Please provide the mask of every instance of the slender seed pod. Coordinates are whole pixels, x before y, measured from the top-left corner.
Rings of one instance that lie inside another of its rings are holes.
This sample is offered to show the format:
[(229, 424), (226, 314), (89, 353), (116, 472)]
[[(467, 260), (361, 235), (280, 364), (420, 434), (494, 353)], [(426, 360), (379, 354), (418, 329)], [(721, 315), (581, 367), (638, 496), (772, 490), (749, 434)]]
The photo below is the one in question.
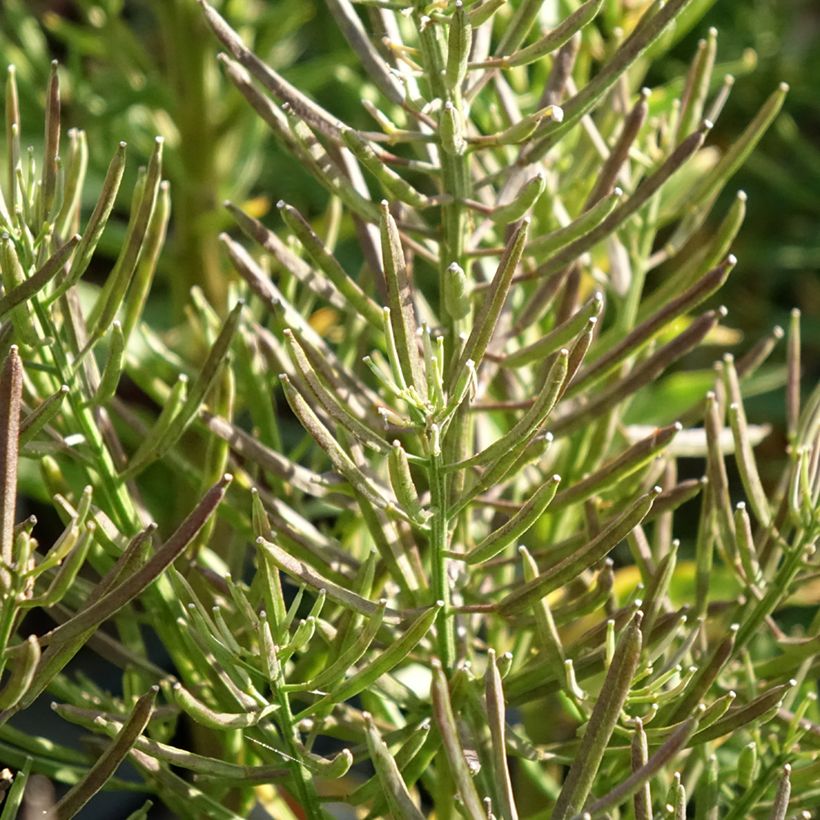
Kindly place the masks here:
[(717, 820), (719, 816), (719, 784), (718, 780), (719, 774), (717, 759), (714, 754), (709, 754), (705, 764), (705, 771), (703, 777), (699, 780), (698, 787), (695, 797), (696, 820)]
[(512, 200), (494, 208), (490, 214), (490, 218), (497, 223), (510, 223), (522, 218), (535, 204), (546, 189), (546, 180), (544, 175), (540, 172), (523, 184)]
[(491, 559), (507, 546), (519, 538), (536, 523), (555, 496), (556, 491), (561, 479), (559, 475), (554, 475), (538, 489), (516, 514), (509, 519), (503, 526), (494, 531), (464, 557), (468, 564), (478, 564)]
[(463, 319), (470, 313), (471, 305), (468, 289), (468, 283), (465, 271), (455, 262), (447, 267), (444, 276), (444, 286), (443, 297), (446, 310), (453, 319)]
[(452, 102), (447, 101), (442, 108), (439, 120), (439, 136), (442, 149), (449, 155), (458, 156), (465, 152), (467, 144), (463, 132), (463, 125), (460, 114)]
[(788, 810), (791, 794), (791, 765), (786, 764), (783, 769), (776, 793), (771, 815), (771, 820), (785, 820)]
[(394, 441), (388, 456), (388, 462), (390, 481), (400, 506), (414, 519), (418, 519), (422, 516), (423, 510), (419, 500), (417, 491), (410, 472), (410, 466), (406, 454), (399, 441)]
[[(27, 279), (12, 238), (6, 233), (0, 236), (0, 268), (2, 272), (2, 282), (6, 294), (12, 294), (25, 286)], [(10, 310), (10, 319), (17, 336), (26, 346), (37, 346), (43, 343), (43, 339), (38, 330), (38, 325), (32, 305), (27, 301), (22, 301)]]
[(433, 678), (431, 691), (433, 704), (433, 716), (438, 728), (451, 775), (465, 811), (466, 817), (470, 820), (486, 820), (486, 816), (468, 768), (459, 738), (458, 731), (454, 715), (448, 683), (439, 661), (434, 659), (432, 665)]
[(459, 92), (466, 76), (472, 39), (472, 24), (469, 16), (465, 9), (462, 0), (456, 0), (455, 9), (451, 17), (449, 26), (446, 71), (446, 80), (448, 88), (455, 93)]
[(115, 320), (112, 324), (110, 336), (110, 344), (108, 354), (101, 379), (94, 400), (95, 404), (104, 405), (111, 401), (115, 395), (118, 382), (123, 368), (125, 351), (125, 339), (120, 322)]
[[(73, 235), (62, 245), (42, 264), (27, 278), (7, 291), (0, 299), (0, 318), (4, 318), (22, 304), (30, 300), (37, 294), (41, 293), (49, 283), (61, 272), (79, 243), (80, 239), (79, 235)], [(12, 259), (9, 264), (14, 264)]]
[(554, 807), (552, 817), (558, 820), (574, 816), (581, 811), (591, 790), (607, 744), (614, 729), (621, 709), (626, 700), (632, 680), (639, 662), (642, 643), (641, 622), (641, 613), (637, 613), (630, 622), (621, 638), (589, 720), (577, 753)]
[(365, 733), (368, 748), (376, 771), (376, 775), (382, 788), (382, 793), (386, 800), (391, 815), (399, 820), (422, 820), (423, 816), (413, 801), (404, 782), (400, 769), (383, 740), (370, 714), (364, 713)]
[(406, 658), (409, 653), (428, 633), (441, 607), (437, 605), (428, 609), (409, 625), (403, 634), (370, 662), (360, 667), (358, 671), (344, 681), (332, 692), (317, 701), (294, 717), (298, 720), (334, 704), (353, 697), (366, 689), (374, 682)]
[(278, 704), (271, 704), (255, 712), (235, 713), (227, 713), (217, 712), (211, 709), (182, 686), (179, 682), (175, 682), (172, 687), (174, 700), (179, 707), (201, 725), (217, 730), (223, 730), (231, 728), (245, 728), (254, 726), (266, 718), (279, 708)]
[(107, 782), (127, 755), (149, 722), (158, 690), (156, 685), (138, 700), (125, 723), (120, 726), (114, 739), (93, 767), (86, 773), (85, 777), (63, 796), (54, 809), (59, 817), (73, 817)]
[(402, 177), (382, 162), (370, 144), (353, 129), (346, 129), (341, 133), (345, 144), (382, 186), (386, 193), (414, 208), (422, 209), (430, 207), (432, 203), (429, 198), (417, 190)]
[(513, 615), (526, 609), (532, 602), (556, 589), (602, 558), (634, 528), (648, 513), (655, 499), (662, 492), (658, 486), (640, 498), (623, 514), (605, 528), (583, 548), (507, 596), (498, 604), (498, 612), (506, 617)]
[(758, 762), (757, 744), (752, 741), (743, 747), (738, 757), (737, 764), (737, 781), (741, 788), (745, 790), (749, 788), (757, 776)]
[(14, 707), (23, 697), (30, 687), (40, 659), (41, 651), (37, 636), (31, 635), (19, 646), (19, 651), (15, 654), (10, 673), (4, 685), (0, 691), (0, 709), (5, 710)]
[[(23, 369), (17, 345), (12, 345), (5, 359), (0, 376), (0, 516), (0, 560), (4, 567), (10, 567), (13, 562), (14, 529), (17, 493), (17, 479), (21, 398), (23, 381)], [(2, 570), (0, 574), (0, 586), (7, 589), (9, 582), (6, 571)]]

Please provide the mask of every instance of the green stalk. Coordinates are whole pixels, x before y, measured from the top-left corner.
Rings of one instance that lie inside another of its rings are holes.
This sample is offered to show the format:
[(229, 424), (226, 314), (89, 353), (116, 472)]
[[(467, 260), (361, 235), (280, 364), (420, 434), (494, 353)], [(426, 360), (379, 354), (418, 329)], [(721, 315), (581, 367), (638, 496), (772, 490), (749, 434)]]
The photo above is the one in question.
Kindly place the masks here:
[(449, 674), (455, 661), (455, 624), (449, 611), (450, 599), (446, 553), (449, 548), (450, 521), (442, 454), (438, 432), (438, 427), (434, 426), (428, 466), (428, 476), (431, 495), (430, 544), (431, 578), (433, 597), (435, 603), (441, 601), (443, 605), (437, 617), (437, 632), (438, 649), (443, 667)]

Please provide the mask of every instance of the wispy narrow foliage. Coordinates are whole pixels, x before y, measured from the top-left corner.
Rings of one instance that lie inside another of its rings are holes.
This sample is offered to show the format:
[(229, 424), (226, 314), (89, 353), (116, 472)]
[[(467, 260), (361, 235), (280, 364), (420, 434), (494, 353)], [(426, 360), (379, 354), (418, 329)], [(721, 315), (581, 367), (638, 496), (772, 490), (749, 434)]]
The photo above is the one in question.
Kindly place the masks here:
[[(127, 147), (116, 144), (91, 215), (81, 210), (87, 148), (80, 130), (61, 135), (60, 69), (50, 69), (42, 155), (22, 152), (16, 72), (10, 69), (6, 89), (6, 174), (0, 186), (0, 515), (0, 761), (11, 766), (2, 818), (16, 814), (31, 772), (65, 785), (54, 816), (73, 817), (103, 789), (134, 788), (117, 770), (129, 760), (149, 791), (179, 817), (246, 817), (260, 804), (274, 817), (328, 818), (331, 801), (373, 818), (785, 817), (816, 810), (818, 617), (782, 613), (816, 603), (820, 430), (820, 392), (801, 393), (800, 315), (792, 315), (785, 352), (775, 349), (780, 330), (735, 360), (716, 349), (733, 318), (714, 294), (744, 267), (730, 251), (748, 205), (741, 192), (721, 215), (719, 195), (776, 117), (787, 89), (779, 86), (737, 140), (721, 150), (710, 144), (711, 122), (726, 102), (716, 70), (717, 33), (711, 29), (676, 86), (643, 87), (650, 63), (709, 5), (680, 0), (647, 3), (333, 0), (327, 6), (360, 69), (361, 118), (345, 124), (249, 49), (232, 4), (199, 2), (227, 80), (323, 192), (323, 215), (279, 199), (269, 224), (230, 202), (216, 233), (236, 274), (229, 287), (192, 288), (184, 325), (161, 331), (143, 316), (170, 217), (162, 138), (137, 176), (116, 258), (102, 285), (90, 281), (109, 222), (119, 221)], [(783, 371), (788, 452), (772, 467), (755, 448), (768, 431), (756, 424), (744, 391)], [(16, 728), (41, 695), (54, 699), (54, 714), (91, 734), (86, 754)], [(50, 497), (64, 529), (44, 544), (36, 520), (22, 518), (17, 489), (33, 485)], [(122, 695), (112, 695), (82, 674), (79, 660), (92, 650), (122, 670)], [(28, 635), (34, 608), (55, 624)], [(154, 634), (166, 649), (160, 661), (147, 647)]]

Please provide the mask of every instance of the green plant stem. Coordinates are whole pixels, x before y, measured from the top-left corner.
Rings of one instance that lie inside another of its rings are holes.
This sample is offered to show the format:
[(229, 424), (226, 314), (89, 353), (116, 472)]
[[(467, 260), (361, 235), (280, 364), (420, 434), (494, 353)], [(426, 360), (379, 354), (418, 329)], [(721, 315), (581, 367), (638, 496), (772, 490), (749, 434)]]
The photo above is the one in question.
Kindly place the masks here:
[[(133, 536), (139, 529), (138, 517), (128, 494), (127, 489), (119, 479), (114, 463), (94, 419), (92, 410), (84, 403), (76, 390), (69, 390), (67, 397), (73, 415), (80, 427), (87, 443), (96, 457), (96, 466), (102, 479), (100, 489), (107, 498), (115, 517), (116, 522), (126, 535)], [(38, 319), (47, 335), (51, 335), (55, 342), (49, 347), (53, 364), (58, 372), (57, 384), (71, 384), (72, 380), (69, 374), (71, 370), (62, 340), (48, 313), (37, 296), (33, 298), (32, 303)]]
[[(219, 244), (216, 231), (210, 229), (210, 217), (221, 204), (217, 163), (218, 142), (213, 112), (215, 100), (209, 96), (209, 81), (212, 70), (213, 55), (198, 6), (186, 0), (173, 0), (154, 4), (164, 24), (159, 28), (166, 37), (164, 51), (175, 96), (176, 120), (180, 133), (178, 159), (183, 167), (176, 180), (173, 208), (177, 235), (176, 244), (176, 272), (171, 278), (174, 316), (181, 319), (191, 286), (199, 285), (212, 305), (219, 311), (224, 310), (227, 296), (227, 278), (220, 266)], [(187, 43), (185, 48), (178, 48), (181, 42)]]
[(445, 551), (448, 549), (449, 525), (448, 507), (442, 454), (433, 447), (429, 463), (429, 479), (433, 517), (430, 521), (430, 551), (433, 599), (442, 602), (443, 606), (437, 618), (437, 636), (440, 658), (443, 666), (448, 672), (452, 669), (455, 659), (455, 645), (454, 622), (449, 611), (450, 601), (450, 594)]
[(287, 752), (290, 757), (289, 765), (294, 775), (294, 779), (301, 807), (306, 812), (307, 820), (325, 820), (326, 815), (321, 806), (317, 792), (311, 775), (307, 768), (299, 762), (300, 752), (296, 745), (297, 732), (293, 724), (293, 718), (288, 695), (277, 681), (273, 685), (280, 708), (277, 715), (281, 730), (281, 735), (286, 745)]

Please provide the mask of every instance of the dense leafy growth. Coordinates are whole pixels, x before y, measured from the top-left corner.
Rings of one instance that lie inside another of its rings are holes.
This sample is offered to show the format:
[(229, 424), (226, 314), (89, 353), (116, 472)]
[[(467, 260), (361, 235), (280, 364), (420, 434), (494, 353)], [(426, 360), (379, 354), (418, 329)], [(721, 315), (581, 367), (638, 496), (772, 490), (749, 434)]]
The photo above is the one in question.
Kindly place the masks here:
[[(215, 157), (192, 157), (174, 172), (187, 189), (180, 254), (194, 246), (204, 268), (178, 327), (164, 331), (144, 317), (172, 205), (160, 137), (132, 185), (130, 214), (113, 266), (95, 286), (101, 244), (125, 180), (126, 144), (115, 147), (93, 211), (82, 207), (89, 150), (83, 130), (61, 133), (60, 69), (51, 65), (42, 151), (23, 150), (16, 70), (10, 67), (5, 91), (6, 157), (0, 202), (0, 353), (0, 754), (7, 791), (1, 817), (14, 817), (41, 774), (62, 785), (54, 816), (73, 817), (103, 788), (147, 791), (179, 817), (245, 817), (259, 804), (275, 818), (325, 818), (337, 803), (372, 818), (802, 817), (817, 810), (820, 736), (816, 695), (820, 617), (804, 608), (816, 603), (820, 430), (820, 388), (801, 396), (800, 315), (735, 357), (718, 352), (731, 332), (731, 314), (714, 296), (740, 263), (730, 252), (747, 207), (741, 191), (723, 212), (720, 196), (780, 110), (788, 88), (777, 86), (733, 144), (719, 151), (708, 138), (732, 91), (733, 78), (716, 75), (717, 34), (710, 30), (677, 86), (643, 88), (649, 65), (697, 22), (708, 2), (326, 0), (328, 9), (367, 80), (361, 87), (362, 118), (348, 125), (257, 57), (227, 19), (204, 0), (162, 20), (167, 29), (202, 19), (214, 36), (196, 43), (198, 57), (212, 54), (246, 110), (226, 134), (240, 141), (264, 122), (283, 152), (322, 186), (326, 210), (316, 219), (280, 199), (272, 228), (241, 204), (225, 203), (234, 228), (220, 234), (196, 185)], [(761, 477), (754, 449), (770, 429), (747, 418), (744, 396), (782, 384), (788, 442), (777, 481)], [(53, 701), (54, 722), (77, 724), (91, 739), (81, 752), (25, 730), (25, 713), (44, 698)], [(18, 515), (18, 485), (50, 500), (63, 532), (42, 544), (38, 521)], [(122, 689), (110, 692), (76, 665), (89, 649), (120, 669)], [(209, 111), (186, 106), (184, 128), (215, 127)], [(155, 523), (153, 510), (171, 507), (175, 524)], [(30, 634), (40, 609), (54, 625)]]

